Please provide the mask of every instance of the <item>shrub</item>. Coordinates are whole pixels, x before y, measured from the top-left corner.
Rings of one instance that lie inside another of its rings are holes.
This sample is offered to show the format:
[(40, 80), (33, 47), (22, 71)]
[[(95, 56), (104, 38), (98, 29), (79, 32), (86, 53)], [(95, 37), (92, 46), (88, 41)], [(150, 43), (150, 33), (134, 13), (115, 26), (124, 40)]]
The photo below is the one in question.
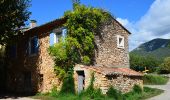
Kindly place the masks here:
[(74, 81), (73, 77), (73, 73), (71, 71), (69, 74), (68, 72), (66, 76), (63, 80), (63, 84), (60, 92), (62, 94), (75, 94)]
[(64, 69), (57, 66), (55, 66), (54, 69), (57, 77), (61, 80), (63, 80), (65, 78), (66, 74), (65, 70)]
[(166, 72), (170, 73), (170, 57), (166, 57), (168, 58), (165, 58), (163, 62), (160, 66), (161, 66), (161, 70), (165, 70)]
[(58, 94), (57, 87), (53, 87), (50, 93), (47, 93), (50, 95), (48, 96), (57, 97), (59, 93)]
[(93, 85), (94, 81), (94, 73), (92, 73), (91, 76), (90, 84), (86, 90), (81, 92), (79, 95), (80, 97), (85, 96), (91, 97), (89, 98), (91, 99), (98, 98), (102, 98), (104, 96), (101, 91), (101, 89), (95, 89), (94, 87), (94, 83)]
[(130, 68), (137, 71), (144, 71), (146, 66), (147, 71), (148, 69), (149, 71), (150, 72), (155, 72), (160, 64), (160, 61), (155, 58), (150, 56), (147, 56), (143, 57), (145, 56), (136, 55), (132, 53), (130, 55)]
[(134, 92), (138, 93), (142, 93), (143, 90), (142, 89), (139, 85), (134, 85), (133, 90)]
[(90, 64), (90, 60), (88, 56), (84, 56), (83, 59), (83, 64), (87, 64), (86, 65)]
[(123, 98), (122, 99), (123, 96), (120, 91), (119, 91), (115, 89), (111, 86), (107, 92), (108, 93), (106, 93), (108, 97), (114, 98), (116, 100), (122, 100)]
[(152, 84), (159, 85), (166, 84), (168, 82), (168, 78), (164, 76), (154, 75), (144, 75), (143, 80), (145, 85), (146, 84)]

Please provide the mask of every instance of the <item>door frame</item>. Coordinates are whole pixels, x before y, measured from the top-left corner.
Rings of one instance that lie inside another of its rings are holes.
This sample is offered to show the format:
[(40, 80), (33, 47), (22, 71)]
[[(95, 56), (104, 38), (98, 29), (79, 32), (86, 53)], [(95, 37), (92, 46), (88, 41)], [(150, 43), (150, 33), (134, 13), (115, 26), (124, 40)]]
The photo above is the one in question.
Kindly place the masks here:
[(84, 70), (78, 70), (80, 71), (76, 71), (77, 75), (77, 89), (78, 93), (82, 93), (80, 92), (84, 90), (85, 82), (85, 75)]

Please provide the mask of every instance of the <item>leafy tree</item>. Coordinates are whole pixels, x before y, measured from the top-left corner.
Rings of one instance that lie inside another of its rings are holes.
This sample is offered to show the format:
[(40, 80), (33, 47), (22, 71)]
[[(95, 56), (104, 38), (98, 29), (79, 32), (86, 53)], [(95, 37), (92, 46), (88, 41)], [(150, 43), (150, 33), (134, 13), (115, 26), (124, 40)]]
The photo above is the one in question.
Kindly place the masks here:
[(5, 44), (8, 40), (9, 42), (9, 38), (13, 38), (12, 37), (19, 34), (21, 32), (19, 31), (21, 27), (22, 26), (26, 25), (23, 23), (29, 18), (30, 12), (26, 9), (28, 8), (30, 4), (28, 3), (31, 1), (27, 0), (1, 0), (0, 3), (0, 32), (1, 32), (0, 35), (0, 44)]
[(67, 18), (67, 21), (64, 26), (67, 27), (67, 35), (64, 41), (61, 42), (49, 48), (49, 51), (51, 55), (53, 55), (56, 62), (56, 66), (60, 67), (68, 71), (69, 67), (73, 66), (75, 63), (79, 63), (86, 64), (86, 65), (93, 64), (94, 54), (94, 35), (98, 29), (100, 25), (106, 21), (109, 17), (109, 14), (100, 9), (89, 7), (87, 7), (83, 5), (77, 5), (73, 11), (69, 11), (65, 12), (64, 17)]
[(75, 9), (75, 5), (76, 6), (80, 4), (80, 0), (72, 0), (73, 5), (73, 9)]
[(163, 62), (160, 66), (161, 66), (161, 70), (165, 70), (170, 73), (170, 57), (166, 57), (168, 58), (165, 58)]
[(131, 69), (133, 69), (137, 71), (141, 71), (145, 70), (145, 66), (149, 71), (149, 72), (153, 72), (157, 70), (156, 69), (159, 65), (160, 63), (161, 62), (153, 57), (149, 56), (147, 56), (145, 57), (137, 55), (131, 54), (130, 55), (130, 65)]
[(94, 35), (99, 26), (102, 23), (108, 19), (109, 14), (104, 12), (103, 10), (95, 8), (89, 7), (87, 7), (83, 5), (78, 5), (80, 6), (76, 6), (74, 11), (68, 11), (65, 13), (65, 17), (68, 18), (66, 23), (65, 26), (67, 27), (68, 31), (68, 40), (67, 38), (68, 43), (71, 43), (72, 41), (76, 42), (74, 44), (70, 46), (74, 53), (78, 54), (78, 56), (79, 62), (75, 62), (78, 63), (82, 63), (91, 64), (94, 56)]

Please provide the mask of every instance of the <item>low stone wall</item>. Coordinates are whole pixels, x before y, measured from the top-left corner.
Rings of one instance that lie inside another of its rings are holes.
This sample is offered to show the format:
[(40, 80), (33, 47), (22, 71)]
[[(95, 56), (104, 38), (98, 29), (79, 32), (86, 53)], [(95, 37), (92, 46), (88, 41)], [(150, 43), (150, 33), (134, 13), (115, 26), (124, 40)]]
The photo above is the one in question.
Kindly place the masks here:
[(92, 73), (94, 73), (94, 87), (96, 88), (100, 88), (103, 94), (106, 94), (109, 88), (109, 87), (113, 86), (115, 89), (119, 90), (123, 93), (125, 93), (130, 92), (133, 88), (133, 87), (135, 84), (141, 86), (143, 89), (143, 83), (142, 76), (133, 76), (117, 75), (112, 75), (108, 76), (103, 74), (99, 72), (97, 72), (93, 70), (83, 66), (84, 65), (77, 65), (74, 69), (74, 78), (75, 86), (75, 90), (78, 91), (78, 76), (77, 71), (84, 71), (85, 78), (84, 89), (88, 89), (87, 88), (90, 84), (91, 79), (92, 77)]
[(111, 76), (106, 76), (102, 79), (98, 79), (101, 80), (101, 86), (100, 88), (104, 94), (108, 91), (109, 87), (112, 86), (116, 89), (121, 91), (122, 93), (126, 93), (131, 91), (133, 89), (134, 85), (138, 85), (142, 87), (143, 89), (143, 81), (141, 77), (126, 76), (120, 75), (115, 75)]

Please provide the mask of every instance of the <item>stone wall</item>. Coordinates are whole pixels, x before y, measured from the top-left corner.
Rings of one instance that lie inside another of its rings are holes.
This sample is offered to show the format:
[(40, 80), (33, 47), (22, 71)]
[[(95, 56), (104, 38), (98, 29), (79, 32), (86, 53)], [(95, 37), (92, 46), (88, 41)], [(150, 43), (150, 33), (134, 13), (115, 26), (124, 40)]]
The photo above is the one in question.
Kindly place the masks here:
[[(23, 36), (18, 38), (17, 51), (17, 58), (11, 59), (13, 58), (9, 58), (8, 74), (7, 85), (8, 89), (12, 91), (22, 92), (27, 91), (27, 89), (24, 82), (24, 75), (27, 71), (31, 73), (31, 87), (29, 91), (36, 92), (46, 92), (50, 91), (53, 87), (53, 86), (57, 86), (59, 88), (61, 87), (61, 83), (55, 75), (54, 70), (54, 62), (52, 58), (48, 53), (47, 49), (49, 48), (49, 33), (41, 33), (35, 29), (33, 29), (30, 34), (29, 32)], [(111, 24), (104, 25), (103, 27), (102, 27), (100, 32), (102, 36), (100, 37), (99, 35), (95, 35), (95, 42), (97, 47), (96, 50), (95, 60), (97, 65), (103, 65), (111, 67), (129, 67), (128, 43), (128, 37), (129, 33), (119, 25), (119, 23), (114, 20), (113, 19)], [(28, 55), (28, 50), (27, 50), (29, 38), (36, 35), (37, 35), (39, 39), (39, 50), (38, 54), (34, 55)], [(120, 35), (124, 37), (125, 39), (125, 48), (123, 49), (117, 48), (117, 42), (116, 35)], [(95, 77), (97, 82), (94, 84), (98, 87), (104, 88), (105, 84), (102, 84), (103, 80), (106, 80), (104, 76), (99, 74)], [(85, 70), (86, 81), (85, 82), (85, 88), (87, 88), (90, 82), (91, 72), (87, 70), (88, 71)], [(75, 72), (74, 76), (75, 78), (77, 74)], [(44, 29), (40, 30), (43, 31), (47, 31)], [(99, 75), (101, 77), (97, 78)]]
[[(47, 49), (49, 48), (49, 33), (45, 33), (43, 34), (38, 34), (39, 48), (38, 54), (34, 55), (28, 55), (27, 46), (28, 41), (31, 36), (26, 36), (22, 38), (24, 39), (19, 40), (18, 44), (17, 45), (17, 58), (15, 58), (9, 59), (8, 74), (8, 81), (7, 79), (8, 86), (7, 84), (8, 90), (16, 92), (47, 92), (51, 90), (54, 87), (52, 86), (56, 86), (59, 88), (61, 83), (55, 75), (54, 70), (54, 62), (52, 58), (48, 53)], [(27, 72), (31, 72), (31, 86), (32, 88), (28, 91), (27, 90), (25, 86), (24, 79), (24, 73)]]
[[(95, 39), (96, 47), (97, 47), (95, 55), (96, 65), (102, 65), (110, 67), (129, 67), (129, 59), (128, 42), (128, 37), (130, 33), (123, 28), (118, 22), (113, 19), (112, 21), (108, 23), (101, 26), (100, 31), (101, 34), (99, 35), (95, 35)], [(117, 45), (117, 35), (119, 35), (123, 36), (125, 41), (124, 48), (118, 48)]]
[(84, 71), (85, 76), (85, 80), (84, 89), (88, 89), (87, 88), (90, 84), (91, 79), (92, 75), (93, 72), (94, 74), (94, 86), (95, 88), (99, 88), (101, 89), (103, 94), (107, 94), (106, 93), (108, 90), (110, 86), (112, 86), (116, 89), (121, 91), (122, 93), (126, 93), (131, 91), (133, 88), (133, 87), (135, 84), (141, 86), (142, 89), (143, 87), (143, 83), (142, 76), (135, 76), (119, 75), (114, 75), (108, 76), (101, 73), (85, 67), (82, 65), (76, 65), (76, 67), (74, 69), (74, 76), (75, 88), (76, 92), (78, 88), (78, 76), (77, 71)]

